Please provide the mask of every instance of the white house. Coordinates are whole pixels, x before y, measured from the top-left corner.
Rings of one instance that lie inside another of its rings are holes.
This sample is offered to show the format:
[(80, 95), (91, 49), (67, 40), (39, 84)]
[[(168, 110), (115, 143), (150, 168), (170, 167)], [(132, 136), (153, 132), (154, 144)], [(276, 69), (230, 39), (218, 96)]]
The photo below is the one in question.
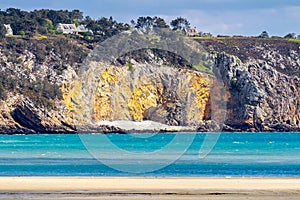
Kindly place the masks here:
[(75, 24), (65, 24), (59, 23), (57, 29), (57, 30), (59, 33), (68, 34), (76, 34), (88, 32), (92, 33), (91, 32), (91, 31), (87, 29), (84, 25), (79, 25), (77, 28)]
[(197, 36), (198, 35), (197, 28), (195, 27), (191, 28), (186, 28), (184, 29), (184, 33), (188, 36)]
[(6, 29), (6, 36), (12, 36), (13, 35), (13, 31), (10, 25), (11, 24), (4, 24), (4, 26)]
[(77, 34), (77, 28), (75, 24), (65, 24), (59, 23), (57, 29), (57, 30), (59, 33), (68, 34)]

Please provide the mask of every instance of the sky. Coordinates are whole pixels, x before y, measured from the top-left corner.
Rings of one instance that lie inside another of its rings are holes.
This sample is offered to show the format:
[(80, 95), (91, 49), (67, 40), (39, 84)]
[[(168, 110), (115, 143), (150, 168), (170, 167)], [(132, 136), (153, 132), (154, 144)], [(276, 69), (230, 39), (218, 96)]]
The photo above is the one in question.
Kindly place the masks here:
[(212, 33), (214, 35), (234, 35), (257, 36), (263, 31), (267, 31), (270, 35), (283, 36), (289, 33), (295, 33), (300, 36), (300, 0), (0, 0), (0, 9), (4, 10), (11, 7), (18, 8), (23, 10), (48, 9), (67, 9), (69, 10), (78, 9), (84, 12), (84, 14), (96, 19), (102, 17), (107, 17), (111, 16), (118, 21), (129, 23), (131, 19), (136, 19), (140, 16), (158, 16), (162, 17), (168, 22), (179, 16), (187, 18), (190, 22), (192, 26), (196, 26), (199, 31)]

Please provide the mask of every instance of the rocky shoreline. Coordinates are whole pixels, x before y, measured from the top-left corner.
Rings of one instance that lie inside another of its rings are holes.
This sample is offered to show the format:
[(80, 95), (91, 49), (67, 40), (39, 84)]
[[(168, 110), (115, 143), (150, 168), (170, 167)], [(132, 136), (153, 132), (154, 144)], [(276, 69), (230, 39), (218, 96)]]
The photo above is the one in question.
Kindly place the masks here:
[[(209, 122), (198, 127), (180, 126), (170, 126), (154, 122), (155, 126), (147, 127), (144, 122), (127, 121), (126, 127), (124, 127), (125, 120), (118, 125), (118, 121), (112, 122), (104, 121), (106, 122), (101, 122), (97, 125), (88, 125), (76, 127), (67, 127), (69, 126), (58, 127), (54, 130), (53, 127), (44, 127), (41, 129), (40, 125), (31, 129), (22, 127), (4, 127), (0, 126), (0, 134), (6, 134), (10, 135), (15, 134), (133, 134), (172, 133), (201, 133), (220, 132), (224, 133), (229, 132), (243, 133), (248, 132), (300, 132), (300, 129), (292, 127), (285, 125), (278, 124), (266, 131), (258, 131), (254, 128), (236, 127), (231, 127), (225, 124), (219, 125), (213, 124)], [(147, 123), (150, 121), (145, 122)]]

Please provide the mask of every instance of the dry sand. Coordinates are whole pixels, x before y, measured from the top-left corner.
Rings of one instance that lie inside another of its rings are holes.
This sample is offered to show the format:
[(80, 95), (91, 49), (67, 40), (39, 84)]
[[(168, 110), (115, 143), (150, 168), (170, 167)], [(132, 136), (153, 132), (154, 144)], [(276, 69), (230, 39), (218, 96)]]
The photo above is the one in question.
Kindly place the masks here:
[(124, 199), (143, 200), (154, 199), (163, 200), (170, 199), (174, 200), (215, 199), (293, 199), (300, 199), (300, 179), (294, 178), (139, 178), (117, 177), (0, 177), (0, 199), (75, 199), (102, 199), (113, 200)]

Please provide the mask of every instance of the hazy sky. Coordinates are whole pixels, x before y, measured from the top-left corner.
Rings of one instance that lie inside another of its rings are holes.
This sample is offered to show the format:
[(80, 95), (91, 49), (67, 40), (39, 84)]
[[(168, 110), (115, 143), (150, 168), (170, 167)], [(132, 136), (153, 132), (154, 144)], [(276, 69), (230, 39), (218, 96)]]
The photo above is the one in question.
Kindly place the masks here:
[(125, 22), (129, 23), (131, 19), (135, 19), (139, 16), (153, 16), (155, 15), (163, 17), (168, 21), (178, 16), (182, 16), (188, 18), (192, 25), (197, 27), (199, 31), (210, 32), (214, 34), (243, 35), (258, 35), (265, 30), (271, 35), (276, 35), (283, 36), (290, 32), (294, 32), (299, 35), (300, 33), (300, 0), (0, 0), (0, 7), (2, 11), (10, 7), (14, 7), (26, 10), (31, 10), (44, 8), (49, 9), (78, 9), (83, 11), (85, 15), (88, 15), (94, 18), (98, 18), (102, 16), (107, 17), (112, 16), (119, 21)]

